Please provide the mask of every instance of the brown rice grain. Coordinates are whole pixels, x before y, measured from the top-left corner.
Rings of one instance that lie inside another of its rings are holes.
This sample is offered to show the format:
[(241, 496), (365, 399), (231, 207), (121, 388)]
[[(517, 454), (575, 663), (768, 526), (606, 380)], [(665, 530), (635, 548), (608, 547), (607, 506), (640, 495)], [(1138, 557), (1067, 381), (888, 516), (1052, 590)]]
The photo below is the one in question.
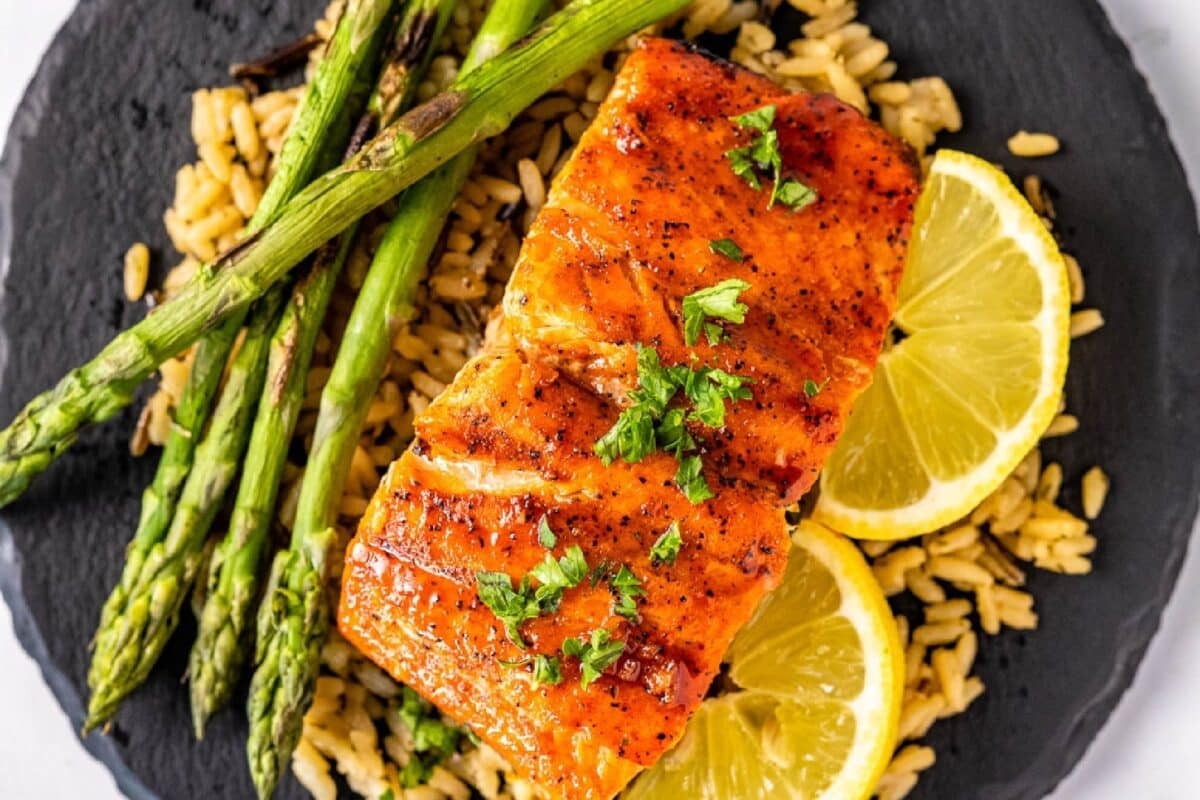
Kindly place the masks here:
[(1043, 438), (1050, 438), (1068, 435), (1078, 430), (1080, 426), (1078, 418), (1073, 415), (1064, 413), (1057, 416), (1051, 423), (1043, 435)]
[(1109, 477), (1099, 466), (1090, 468), (1082, 477), (1082, 503), (1085, 517), (1090, 520), (1094, 520), (1099, 517), (1107, 497), (1110, 485)]
[(955, 712), (960, 712), (965, 709), (964, 686), (964, 676), (961, 671), (958, 656), (953, 649), (941, 648), (934, 651), (931, 657), (931, 664), (933, 668), (942, 694), (945, 698), (948, 709)]
[(967, 631), (955, 644), (955, 653), (958, 659), (960, 672), (965, 676), (969, 674), (978, 652), (978, 637), (974, 631)]
[(999, 608), (995, 598), (994, 587), (990, 585), (981, 585), (976, 588), (976, 603), (981, 627), (985, 633), (992, 635), (998, 634), (1000, 630)]
[(1000, 605), (999, 610), (999, 616), (1002, 623), (1008, 627), (1020, 630), (1031, 630), (1036, 628), (1038, 624), (1038, 615), (1033, 610), (1016, 608), (1011, 606)]
[(1010, 153), (1015, 156), (1025, 158), (1033, 158), (1049, 156), (1059, 152), (1061, 145), (1060, 141), (1053, 135), (1045, 133), (1030, 132), (1022, 130), (1010, 137), (1007, 143)]
[(928, 604), (924, 607), (924, 615), (927, 623), (935, 623), (949, 621), (966, 617), (972, 610), (972, 605), (970, 601), (962, 598), (957, 598)]
[(126, 299), (133, 303), (141, 299), (145, 291), (149, 273), (149, 264), (150, 256), (148, 248), (144, 243), (136, 242), (125, 252), (123, 259), (123, 286)]
[(905, 572), (905, 583), (909, 591), (924, 603), (931, 604), (941, 603), (946, 600), (945, 590), (922, 569), (912, 569)]
[(931, 557), (926, 568), (933, 577), (948, 581), (955, 581), (973, 585), (989, 585), (995, 582), (993, 576), (983, 568), (971, 561), (955, 556), (947, 555)]
[(960, 618), (933, 623), (928, 623), (917, 627), (911, 635), (914, 642), (928, 646), (937, 646), (951, 644), (970, 629), (970, 621)]
[(878, 800), (903, 800), (915, 787), (919, 779), (916, 773), (909, 772), (907, 773), (887, 773), (881, 777), (877, 789)]
[(1072, 339), (1080, 338), (1094, 332), (1103, 326), (1105, 321), (1100, 311), (1094, 308), (1080, 310), (1072, 313), (1070, 318), (1069, 333)]
[(520, 160), (517, 164), (520, 186), (529, 208), (535, 211), (540, 210), (546, 199), (545, 187), (540, 170), (533, 160), (526, 158)]
[(936, 536), (927, 543), (926, 550), (933, 556), (949, 554), (970, 546), (978, 541), (980, 534), (980, 529), (972, 525), (961, 525)]

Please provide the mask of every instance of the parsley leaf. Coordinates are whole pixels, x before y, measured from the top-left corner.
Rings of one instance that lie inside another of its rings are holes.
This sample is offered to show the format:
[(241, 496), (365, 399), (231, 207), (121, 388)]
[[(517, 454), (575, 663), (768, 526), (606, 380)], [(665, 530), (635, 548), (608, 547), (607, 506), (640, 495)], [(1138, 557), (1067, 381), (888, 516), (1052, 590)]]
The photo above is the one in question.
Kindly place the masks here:
[(549, 549), (554, 548), (557, 542), (557, 537), (551, 528), (549, 524), (547, 515), (543, 515), (539, 521), (538, 530), (538, 540), (542, 547)]
[(579, 659), (581, 667), (581, 686), (585, 689), (599, 677), (603, 671), (616, 662), (625, 648), (625, 642), (611, 639), (611, 635), (608, 630), (600, 628), (592, 631), (590, 641), (585, 641), (572, 637), (563, 642), (562, 651), (565, 656)]
[(402, 690), (399, 706), (395, 709), (397, 716), (412, 734), (413, 748), (412, 757), (401, 772), (400, 779), (404, 788), (413, 788), (427, 781), (435, 766), (456, 752), (463, 732), (459, 729), (446, 724), (433, 706), (421, 698), (414, 690), (406, 686)]
[(818, 198), (816, 191), (800, 181), (793, 179), (786, 179), (781, 181), (777, 181), (773, 190), (771, 202), (777, 201), (797, 212), (815, 202)]
[(773, 185), (768, 202), (768, 208), (772, 208), (777, 202), (796, 212), (818, 200), (816, 191), (799, 180), (782, 177), (782, 157), (779, 150), (778, 133), (773, 127), (776, 115), (776, 106), (770, 105), (731, 118), (738, 126), (754, 130), (759, 134), (750, 144), (727, 151), (725, 155), (730, 162), (731, 170), (757, 191), (761, 189), (760, 173), (771, 174)]
[(560, 666), (560, 662), (557, 657), (538, 654), (533, 661), (533, 677), (536, 683), (557, 686), (563, 679)]
[(774, 122), (776, 114), (776, 107), (772, 104), (730, 118), (741, 127), (751, 128), (760, 132), (765, 132), (769, 130)]
[(683, 387), (685, 394), (693, 405), (693, 410), (687, 419), (699, 421), (710, 427), (719, 428), (724, 425), (726, 409), (725, 400), (735, 401), (752, 398), (751, 392), (746, 386), (751, 382), (749, 378), (732, 375), (718, 368), (702, 368), (689, 374)]
[(577, 586), (587, 576), (588, 566), (584, 555), (579, 545), (572, 545), (558, 561), (550, 554), (546, 554), (544, 560), (533, 568), (529, 574), (538, 581), (539, 585), (534, 592), (534, 596), (542, 611), (551, 612), (557, 610), (565, 590)]
[[(688, 345), (695, 345), (708, 319), (719, 319), (737, 324), (743, 323), (749, 307), (738, 300), (740, 294), (749, 288), (749, 283), (739, 279), (727, 279), (713, 286), (693, 292), (684, 298), (682, 304), (685, 340)], [(709, 338), (711, 343), (712, 336), (710, 331)]]
[(679, 458), (687, 451), (695, 449), (697, 443), (685, 426), (686, 411), (682, 408), (677, 407), (666, 410), (656, 429), (656, 441), (660, 449)]
[(682, 540), (679, 523), (673, 520), (665, 532), (655, 541), (650, 550), (650, 557), (652, 566), (657, 566), (663, 564), (671, 565), (675, 563), (682, 545)]
[(739, 263), (744, 262), (744, 254), (742, 250), (732, 238), (723, 238), (718, 240), (710, 241), (709, 246), (710, 251), (717, 254)]
[(380, 795), (379, 800), (394, 800), (394, 794), (390, 788), (389, 788)]
[(610, 586), (617, 595), (617, 599), (613, 609), (616, 614), (630, 620), (636, 620), (638, 616), (637, 605), (637, 598), (644, 596), (645, 591), (639, 579), (624, 563), (610, 580)]
[(527, 576), (514, 588), (510, 577), (502, 572), (479, 571), (476, 575), (477, 593), (480, 599), (504, 625), (507, 634), (510, 640), (524, 650), (525, 644), (519, 633), (519, 627), (522, 623), (540, 616), (542, 608), (539, 600), (531, 587)]
[(594, 451), (607, 466), (619, 457), (629, 463), (637, 463), (655, 450), (655, 424), (664, 413), (667, 406), (679, 389), (673, 370), (663, 367), (657, 352), (654, 348), (639, 345), (637, 357), (639, 388), (629, 393), (633, 404), (622, 411), (613, 427), (594, 444)]
[(825, 381), (819, 384), (811, 379), (806, 379), (804, 382), (804, 394), (810, 399), (815, 398), (828, 384), (830, 380), (828, 377)]
[(676, 483), (691, 503), (698, 504), (715, 496), (702, 473), (702, 463), (699, 455), (691, 455), (680, 460), (675, 479)]

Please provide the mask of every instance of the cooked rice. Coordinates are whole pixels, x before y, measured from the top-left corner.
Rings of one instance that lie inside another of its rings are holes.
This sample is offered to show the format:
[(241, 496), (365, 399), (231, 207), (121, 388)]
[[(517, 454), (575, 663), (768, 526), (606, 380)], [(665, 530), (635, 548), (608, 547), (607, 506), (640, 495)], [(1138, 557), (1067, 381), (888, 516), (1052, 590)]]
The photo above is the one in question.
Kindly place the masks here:
[[(1037, 627), (1033, 596), (1023, 590), (1026, 564), (1066, 574), (1086, 574), (1097, 541), (1087, 532), (1108, 494), (1108, 477), (1096, 467), (1083, 477), (1084, 520), (1056, 506), (1063, 479), (1062, 466), (1044, 462), (1036, 448), (1002, 485), (961, 521), (911, 542), (861, 542), (882, 590), (891, 598), (909, 592), (924, 604), (921, 625), (896, 616), (907, 664), (898, 749), (876, 788), (880, 800), (901, 800), (937, 758), (932, 748), (909, 742), (922, 738), (936, 721), (965, 711), (985, 688), (973, 671), (979, 634)], [(382, 474), (412, 439), (412, 421), (453, 378), (478, 345), (518, 255), (522, 235), (544, 202), (549, 185), (612, 85), (623, 46), (615, 59), (598, 59), (526, 111), (507, 133), (488, 143), (455, 204), (426, 282), (417, 292), (415, 317), (395, 333), (391, 363), (370, 408), (340, 503), (339, 549), (344, 547)], [(788, 0), (810, 17), (798, 39), (785, 42), (759, 20), (767, 3), (754, 0), (698, 0), (677, 19), (686, 35), (737, 33), (731, 59), (791, 89), (830, 92), (877, 119), (916, 150), (926, 166), (938, 133), (960, 131), (963, 118), (950, 87), (937, 75), (901, 81), (887, 44), (857, 19), (857, 5), (847, 0)], [(413, 753), (412, 735), (395, 713), (399, 686), (332, 631), (322, 653), (323, 672), (293, 760), (293, 773), (316, 799), (335, 798), (334, 769), (356, 793), (373, 800), (389, 791), (398, 800), (440, 800), (473, 796), (527, 800), (541, 795), (486, 745), (464, 747), (420, 787), (405, 790), (398, 775)], [(169, 298), (188, 282), (201, 264), (235, 243), (261, 198), (304, 87), (249, 96), (243, 88), (201, 89), (193, 94), (191, 128), (198, 159), (177, 171), (174, 201), (163, 217), (169, 238), (183, 259), (167, 274), (153, 301)], [(348, 262), (317, 345), (296, 437), (310, 446), (321, 391), (352, 305), (383, 231), (386, 213), (371, 216)], [(161, 365), (159, 390), (148, 400), (129, 446), (136, 455), (165, 440), (190, 367), (190, 352)], [(425, 100), (450, 82), (484, 12), (485, 0), (468, 0), (459, 5), (417, 97)], [(276, 517), (283, 528), (292, 527), (303, 465), (287, 464)], [(144, 292), (150, 252), (136, 244), (126, 256), (125, 288), (131, 300)], [(1059, 143), (1052, 135), (1019, 133), (1008, 144), (1014, 154), (1029, 157), (1057, 152)], [(1043, 181), (1031, 174), (1022, 183), (1027, 198), (1052, 231), (1055, 211)], [(1098, 311), (1089, 308), (1072, 316), (1072, 336), (1092, 332), (1104, 322)], [(1066, 255), (1073, 305), (1084, 301), (1084, 277), (1078, 261)], [(1051, 424), (1046, 437), (1071, 434), (1080, 423), (1064, 411)], [(337, 0), (313, 28), (327, 40), (343, 4)], [(335, 554), (329, 593), (336, 600), (342, 560)], [(311, 55), (306, 79), (322, 54), (317, 47)]]
[(1058, 138), (1048, 133), (1030, 132), (1022, 130), (1010, 137), (1007, 143), (1009, 151), (1016, 156), (1026, 158), (1035, 158), (1048, 156), (1059, 152), (1061, 144)]

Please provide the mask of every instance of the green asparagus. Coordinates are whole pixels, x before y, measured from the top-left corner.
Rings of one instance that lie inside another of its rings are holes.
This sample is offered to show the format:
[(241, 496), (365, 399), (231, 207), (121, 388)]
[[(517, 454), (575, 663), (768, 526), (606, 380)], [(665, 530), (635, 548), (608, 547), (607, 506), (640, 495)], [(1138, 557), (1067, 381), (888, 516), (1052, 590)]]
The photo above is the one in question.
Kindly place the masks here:
[[(260, 398), (229, 530), (212, 559), (205, 602), (189, 663), (192, 715), (197, 738), (202, 737), (207, 718), (229, 700), (244, 659), (247, 627), (258, 588), (258, 578), (289, 445), (304, 396), (311, 354), (337, 278), (354, 238), (356, 225), (352, 225), (337, 241), (324, 246), (304, 279), (296, 287), (272, 339), (265, 388)], [(457, 0), (418, 0), (408, 5), (383, 64), (364, 122), (381, 128), (410, 106), (415, 91)]]
[[(86, 724), (89, 728), (109, 717), (121, 699), (134, 689), (145, 677), (177, 621), (179, 603), (188, 590), (194, 568), (212, 520), (241, 458), (256, 387), (262, 385), (264, 365), (244, 360), (261, 352), (265, 364), (265, 343), (250, 338), (270, 330), (286, 297), (286, 287), (275, 287), (251, 314), (246, 344), (234, 362), (241, 380), (228, 382), (203, 443), (197, 445), (208, 409), (244, 315), (235, 314), (201, 342), (179, 412), (187, 427), (171, 435), (154, 484), (146, 490), (140, 524), (131, 544), (121, 579), (104, 606), (95, 641), (97, 647), (89, 677), (94, 695)], [(353, 118), (366, 103), (370, 83), (386, 33), (391, 29), (390, 2), (371, 1), (351, 4), (339, 21), (327, 59), (321, 65), (281, 155), (281, 172), (270, 184), (253, 224), (260, 227), (272, 208), (278, 206), (315, 172), (315, 165), (324, 159), (318, 151), (344, 145)], [(145, 619), (142, 593), (155, 592), (151, 606), (157, 617)], [(170, 559), (174, 564), (147, 559)]]
[[(252, 776), (261, 799), (271, 796), (282, 768), (297, 744), (318, 671), (320, 650), (327, 632), (329, 612), (324, 588), (328, 550), (335, 534), (338, 501), (368, 405), (381, 377), (395, 327), (412, 314), (412, 299), (418, 279), (434, 247), (454, 199), (470, 171), (478, 147), (470, 147), (402, 195), (400, 208), (386, 233), (362, 287), (321, 402), (314, 442), (304, 477), (289, 551), (279, 553), (272, 567), (272, 580), (259, 613), (256, 664), (249, 697), (250, 734), (247, 749)], [(460, 70), (464, 77), (524, 35), (545, 7), (545, 0), (495, 0)]]
[(204, 470), (193, 469), (188, 475), (166, 538), (146, 548), (131, 548), (121, 579), (106, 602), (103, 616), (107, 624), (98, 630), (88, 680), (91, 691), (84, 730), (91, 730), (110, 718), (123, 698), (144, 681), (178, 621), (180, 610), (200, 561), (206, 531), (220, 504), (215, 501), (238, 469), (250, 417), (246, 405), (236, 401), (242, 393), (260, 393), (265, 372), (263, 367), (272, 329), (282, 303), (281, 294), (270, 291), (253, 311), (254, 318), (233, 361), (209, 428), (197, 449), (197, 461), (212, 465)]
[(178, 296), (114, 339), (93, 360), (67, 374), (56, 387), (32, 400), (0, 437), (0, 506), (13, 501), (74, 439), (81, 426), (109, 418), (128, 403), (136, 386), (161, 363), (251, 304), (317, 247), (469, 146), (505, 129), (518, 112), (616, 41), (683, 7), (688, 0), (578, 0), (556, 14), (536, 33), (455, 83), (450, 90), (411, 110), (377, 136), (349, 164), (325, 174), (288, 202), (275, 221), (212, 264)]

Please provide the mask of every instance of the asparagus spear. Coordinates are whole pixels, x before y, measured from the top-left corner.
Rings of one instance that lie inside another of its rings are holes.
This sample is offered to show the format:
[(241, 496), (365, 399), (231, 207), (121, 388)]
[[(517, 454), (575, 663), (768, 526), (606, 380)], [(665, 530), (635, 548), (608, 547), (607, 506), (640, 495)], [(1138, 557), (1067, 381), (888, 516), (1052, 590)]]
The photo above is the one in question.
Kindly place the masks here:
[[(266, 345), (249, 337), (268, 334), (286, 295), (285, 286), (274, 289), (252, 313), (246, 344), (234, 363), (240, 381), (229, 381), (211, 426), (198, 451), (197, 445), (210, 405), (244, 314), (234, 314), (201, 342), (176, 420), (184, 426), (171, 434), (154, 483), (146, 490), (139, 527), (131, 544), (122, 578), (103, 607), (89, 682), (94, 691), (86, 728), (110, 717), (118, 702), (144, 679), (178, 619), (178, 606), (190, 583), (193, 564), (242, 452), (255, 386), (262, 386), (263, 365), (250, 359), (265, 352)], [(281, 155), (280, 165), (251, 224), (259, 228), (315, 171), (324, 150), (343, 145), (353, 119), (364, 104), (385, 35), (390, 28), (392, 0), (365, 0), (348, 5), (332, 38), (329, 53), (318, 70)], [(144, 592), (157, 592), (152, 602), (158, 618), (142, 619)], [(182, 567), (183, 583), (163, 583), (160, 571)], [(165, 565), (158, 560), (166, 558), (179, 562)], [(182, 491), (184, 504), (176, 507)]]
[[(323, 246), (306, 278), (297, 285), (272, 339), (265, 388), (260, 398), (229, 530), (212, 559), (205, 603), (189, 662), (192, 713), (196, 736), (202, 738), (207, 718), (228, 701), (241, 668), (247, 643), (245, 634), (258, 587), (259, 571), (289, 445), (304, 396), (311, 354), (337, 278), (352, 243), (357, 225), (352, 225), (339, 240)], [(411, 104), (413, 95), (457, 0), (418, 0), (409, 5), (396, 32), (361, 129), (368, 124), (378, 127), (389, 123)]]
[[(329, 52), (313, 79), (312, 86), (297, 114), (297, 120), (281, 151), (275, 174), (246, 230), (251, 235), (273, 220), (284, 204), (319, 171), (333, 165), (323, 154), (347, 138), (351, 114), (345, 114), (346, 101), (352, 97), (363, 63), (370, 60), (371, 48), (351, 45), (350, 32), (358, 25), (382, 26), (381, 16), (391, 1), (348, 8), (331, 41)], [(169, 526), (180, 490), (190, 468), (194, 451), (244, 315), (236, 314), (201, 340), (185, 390), (175, 410), (174, 422), (163, 451), (153, 483), (145, 490), (135, 542), (145, 546), (158, 541)]]
[[(298, 740), (319, 667), (320, 650), (327, 631), (329, 611), (324, 587), (328, 549), (335, 535), (337, 504), (367, 408), (381, 377), (395, 325), (412, 313), (412, 296), (422, 270), (436, 242), (456, 194), (469, 173), (478, 147), (470, 147), (406, 192), (372, 264), (360, 294), (322, 398), (313, 448), (307, 465), (290, 548), (278, 554), (272, 566), (270, 585), (259, 612), (256, 656), (248, 706), (250, 732), (247, 748), (252, 777), (261, 799), (269, 797)], [(545, 7), (545, 0), (495, 0), (462, 66), (461, 75), (468, 76), (483, 63), (524, 35)]]
[(616, 41), (683, 7), (688, 0), (577, 0), (551, 18), (537, 33), (463, 78), (448, 91), (413, 109), (379, 134), (349, 164), (323, 175), (287, 203), (277, 220), (211, 265), (183, 292), (113, 340), (93, 360), (67, 374), (56, 387), (35, 398), (0, 435), (0, 507), (14, 500), (74, 439), (81, 426), (106, 419), (129, 403), (134, 389), (162, 362), (245, 308), (291, 270), (297, 262), (371, 210), (408, 187), (465, 148), (503, 130), (518, 112)]
[(260, 392), (265, 372), (259, 365), (265, 358), (273, 323), (277, 318), (283, 296), (270, 291), (253, 311), (254, 319), (229, 370), (225, 389), (214, 411), (210, 429), (197, 447), (197, 460), (212, 466), (189, 472), (166, 538), (148, 547), (132, 547), (120, 581), (114, 589), (103, 610), (106, 623), (97, 632), (88, 682), (92, 692), (83, 731), (91, 730), (111, 717), (122, 699), (145, 679), (178, 621), (179, 612), (201, 557), (205, 533), (218, 508), (220, 494), (237, 469), (250, 419), (245, 405), (236, 401), (241, 394)]

